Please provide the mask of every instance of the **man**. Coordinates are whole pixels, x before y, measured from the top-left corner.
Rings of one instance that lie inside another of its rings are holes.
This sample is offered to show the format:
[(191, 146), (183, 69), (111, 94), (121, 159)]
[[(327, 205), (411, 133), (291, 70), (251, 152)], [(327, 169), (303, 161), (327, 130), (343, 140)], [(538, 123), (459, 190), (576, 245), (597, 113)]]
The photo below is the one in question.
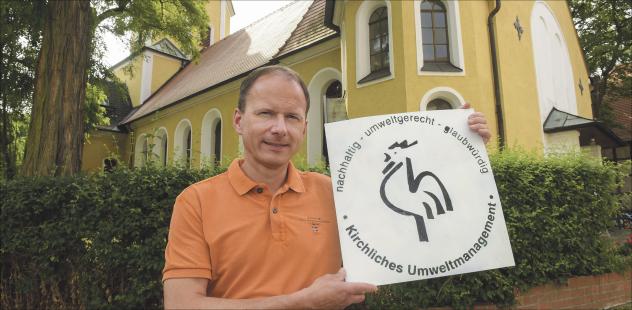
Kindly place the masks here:
[[(242, 82), (238, 107), (234, 112), (233, 127), (242, 138), (244, 147), (243, 159), (233, 161), (227, 172), (195, 184), (184, 190), (175, 203), (166, 252), (166, 263), (163, 272), (165, 308), (276, 308), (341, 308), (363, 301), (366, 293), (376, 291), (377, 287), (371, 284), (345, 282), (345, 273), (341, 266), (341, 258), (331, 184), (328, 177), (315, 173), (299, 172), (290, 162), (291, 157), (298, 151), (305, 136), (309, 96), (305, 85), (294, 71), (284, 67), (272, 66), (255, 70)], [(478, 132), (487, 142), (490, 135), (482, 114), (476, 112), (469, 118), (470, 128)], [(317, 230), (312, 227), (315, 220), (318, 224)]]

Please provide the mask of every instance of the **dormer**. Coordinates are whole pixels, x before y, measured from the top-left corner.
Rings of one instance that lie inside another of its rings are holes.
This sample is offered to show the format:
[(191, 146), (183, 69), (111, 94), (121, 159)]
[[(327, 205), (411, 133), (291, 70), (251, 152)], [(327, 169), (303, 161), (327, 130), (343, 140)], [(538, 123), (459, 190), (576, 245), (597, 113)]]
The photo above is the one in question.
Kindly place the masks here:
[(185, 54), (172, 42), (168, 39), (164, 38), (148, 46), (142, 48), (139, 55), (135, 56), (131, 55), (122, 61), (114, 65), (111, 69), (115, 76), (126, 84), (133, 107), (139, 106), (152, 94), (183, 67), (189, 61)]

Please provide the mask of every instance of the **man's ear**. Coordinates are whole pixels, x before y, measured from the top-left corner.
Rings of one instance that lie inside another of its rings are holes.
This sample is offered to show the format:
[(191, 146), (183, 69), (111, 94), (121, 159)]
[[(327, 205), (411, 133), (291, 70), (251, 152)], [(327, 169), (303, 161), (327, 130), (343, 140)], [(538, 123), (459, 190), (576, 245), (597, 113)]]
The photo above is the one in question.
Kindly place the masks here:
[(306, 131), (308, 127), (308, 122), (306, 119), (304, 129), (302, 134), (303, 134), (304, 137), (306, 135)]
[(233, 120), (232, 124), (236, 132), (240, 135), (242, 134), (241, 122), (242, 118), (242, 112), (237, 108), (235, 108), (233, 118)]

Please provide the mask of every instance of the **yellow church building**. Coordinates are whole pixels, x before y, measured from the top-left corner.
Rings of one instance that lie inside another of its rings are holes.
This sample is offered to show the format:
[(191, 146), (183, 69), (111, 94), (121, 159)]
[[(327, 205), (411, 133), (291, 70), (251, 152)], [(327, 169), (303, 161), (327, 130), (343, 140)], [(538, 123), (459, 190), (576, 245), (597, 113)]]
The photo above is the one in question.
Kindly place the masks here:
[(299, 73), (308, 86), (310, 101), (306, 142), (295, 159), (314, 164), (324, 161), (327, 157), (323, 123), (372, 115), (456, 108), (467, 102), (486, 115), (496, 144), (549, 152), (555, 149), (587, 149), (599, 156), (599, 146), (612, 147), (621, 143), (608, 128), (592, 120), (590, 89), (587, 69), (566, 1), (452, 1), (430, 0), (390, 1), (375, 0), (353, 1), (295, 1), (229, 36), (230, 16), (235, 14), (230, 0), (220, 0), (207, 3), (210, 37), (197, 60), (191, 62), (168, 38), (148, 43), (139, 56), (129, 57), (113, 67), (113, 72), (127, 87), (129, 98), (110, 99), (106, 107), (111, 114), (111, 125), (99, 127), (85, 144), (82, 169), (93, 171), (119, 164), (141, 167), (151, 160), (161, 165), (184, 164), (193, 167), (225, 163), (238, 156), (242, 150), (240, 139), (231, 127), (232, 115), (237, 103), (240, 83), (247, 74), (258, 67), (274, 64), (286, 65)]

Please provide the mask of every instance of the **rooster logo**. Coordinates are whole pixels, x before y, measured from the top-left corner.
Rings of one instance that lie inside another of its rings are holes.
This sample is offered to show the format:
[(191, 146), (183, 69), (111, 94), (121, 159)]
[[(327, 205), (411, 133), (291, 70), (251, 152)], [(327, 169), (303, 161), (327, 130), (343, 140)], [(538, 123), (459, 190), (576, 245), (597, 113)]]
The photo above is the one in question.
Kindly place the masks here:
[[(423, 180), (426, 179), (421, 190), (426, 194), (422, 196), (421, 201), (422, 208), (417, 204), (411, 208), (402, 205), (396, 206), (388, 196), (386, 192), (386, 184), (392, 181), (401, 180), (403, 176), (396, 178), (392, 178), (400, 169), (404, 164), (403, 160), (392, 159), (392, 156), (388, 153), (384, 153), (386, 165), (382, 172), (384, 176), (380, 188), (380, 196), (385, 205), (393, 211), (406, 216), (411, 216), (415, 219), (420, 243), (429, 241), (423, 216), (419, 214), (425, 211), (425, 216), (429, 219), (434, 219), (434, 215), (433, 210), (436, 209), (436, 215), (445, 214), (446, 211), (453, 211), (451, 200), (445, 187), (439, 178), (433, 173), (429, 171), (423, 171), (416, 175), (413, 171), (412, 161), (409, 157), (405, 157), (406, 171), (406, 179), (408, 186), (409, 193), (417, 193)], [(393, 154), (397, 154), (397, 149), (403, 150), (411, 147), (419, 143), (415, 141), (409, 144), (407, 140), (400, 142), (394, 142), (387, 150), (393, 150)], [(440, 192), (438, 195), (432, 191), (438, 188)], [(419, 208), (418, 212), (412, 212)]]

